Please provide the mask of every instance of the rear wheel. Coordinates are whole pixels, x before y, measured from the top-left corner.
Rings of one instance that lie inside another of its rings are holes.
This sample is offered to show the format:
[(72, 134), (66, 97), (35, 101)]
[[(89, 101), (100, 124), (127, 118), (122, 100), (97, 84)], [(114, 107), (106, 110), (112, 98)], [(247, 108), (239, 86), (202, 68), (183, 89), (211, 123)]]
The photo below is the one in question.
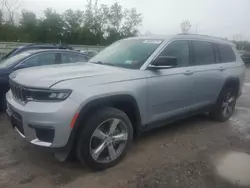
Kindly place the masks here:
[(216, 120), (221, 121), (223, 122), (228, 120), (232, 115), (234, 111), (236, 103), (237, 96), (235, 88), (231, 86), (226, 86), (222, 91), (212, 112), (211, 113), (211, 117)]
[(117, 109), (113, 108), (103, 108), (94, 114), (88, 120), (79, 136), (77, 143), (76, 150), (78, 159), (83, 163), (96, 170), (99, 170), (111, 167), (118, 163), (124, 156), (128, 148), (132, 141), (133, 133), (133, 129), (131, 123), (129, 119), (125, 113)]

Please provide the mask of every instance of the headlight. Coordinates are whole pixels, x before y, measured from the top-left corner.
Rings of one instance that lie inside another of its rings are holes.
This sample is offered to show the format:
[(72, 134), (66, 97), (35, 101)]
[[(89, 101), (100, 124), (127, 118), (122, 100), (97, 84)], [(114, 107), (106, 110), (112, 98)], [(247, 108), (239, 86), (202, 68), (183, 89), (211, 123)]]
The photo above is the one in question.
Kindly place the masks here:
[(29, 91), (28, 89), (28, 94), (27, 99), (30, 100), (47, 101), (62, 101), (68, 98), (72, 91), (70, 90), (42, 90), (30, 89)]

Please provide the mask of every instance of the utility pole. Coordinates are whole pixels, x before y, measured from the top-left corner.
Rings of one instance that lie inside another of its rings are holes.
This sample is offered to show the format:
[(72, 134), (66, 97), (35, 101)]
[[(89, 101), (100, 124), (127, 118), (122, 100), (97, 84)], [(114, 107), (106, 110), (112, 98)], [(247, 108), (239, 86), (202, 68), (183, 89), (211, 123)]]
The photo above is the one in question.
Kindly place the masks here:
[(198, 25), (200, 24), (196, 23), (196, 34), (198, 34)]

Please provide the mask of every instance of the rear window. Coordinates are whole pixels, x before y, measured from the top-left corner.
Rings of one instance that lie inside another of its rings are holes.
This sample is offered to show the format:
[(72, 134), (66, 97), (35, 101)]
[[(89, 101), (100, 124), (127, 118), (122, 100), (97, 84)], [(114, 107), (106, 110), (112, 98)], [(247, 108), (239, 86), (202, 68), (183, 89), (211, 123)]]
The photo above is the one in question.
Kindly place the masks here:
[(213, 44), (208, 42), (193, 41), (192, 43), (193, 45), (193, 64), (198, 65), (214, 64), (215, 62), (215, 57), (214, 53)]
[(218, 44), (218, 48), (220, 56), (220, 61), (224, 63), (227, 62), (232, 62), (236, 61), (236, 58), (231, 46), (227, 45)]

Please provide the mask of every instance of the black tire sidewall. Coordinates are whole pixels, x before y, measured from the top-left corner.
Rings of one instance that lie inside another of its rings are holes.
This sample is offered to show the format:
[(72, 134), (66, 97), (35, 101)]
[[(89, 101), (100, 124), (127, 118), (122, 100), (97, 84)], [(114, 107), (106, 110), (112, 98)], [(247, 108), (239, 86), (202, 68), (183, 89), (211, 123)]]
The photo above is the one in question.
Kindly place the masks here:
[[(225, 86), (220, 94), (219, 99), (218, 99), (214, 109), (212, 112), (212, 117), (216, 120), (223, 122), (228, 120), (228, 118), (229, 120), (234, 111), (236, 103), (237, 95), (235, 90), (234, 87), (230, 86), (226, 86), (226, 88)], [(232, 93), (235, 98), (234, 106), (233, 107), (233, 111), (231, 115), (227, 117), (226, 118), (222, 112), (222, 105), (224, 101), (226, 96), (227, 96), (229, 92)]]
[[(133, 128), (129, 119), (127, 115), (123, 112), (117, 109), (113, 108), (103, 108), (94, 113), (87, 121), (77, 139), (76, 152), (78, 158), (81, 163), (85, 164), (91, 168), (95, 170), (100, 170), (108, 168), (113, 166), (119, 162), (125, 155), (127, 150), (131, 143), (133, 138)], [(117, 159), (109, 163), (99, 163), (95, 161), (92, 157), (90, 153), (90, 143), (91, 137), (98, 125), (104, 121), (111, 118), (117, 118), (122, 120), (125, 124), (128, 131), (128, 138), (127, 143), (123, 152)]]

